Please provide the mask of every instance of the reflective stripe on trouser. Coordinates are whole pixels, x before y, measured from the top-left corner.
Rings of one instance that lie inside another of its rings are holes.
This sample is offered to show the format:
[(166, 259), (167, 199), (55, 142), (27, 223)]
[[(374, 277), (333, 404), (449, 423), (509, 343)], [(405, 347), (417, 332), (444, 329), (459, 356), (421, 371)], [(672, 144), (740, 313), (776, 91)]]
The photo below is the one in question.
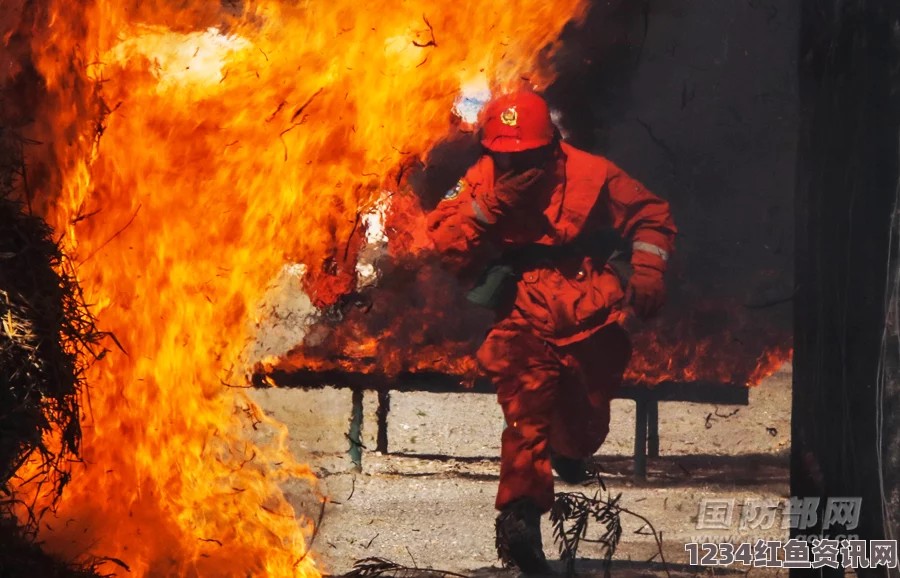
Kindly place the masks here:
[(609, 325), (582, 341), (563, 347), (554, 347), (526, 330), (512, 324), (505, 328), (502, 323), (491, 331), (479, 352), (479, 362), (494, 384), (507, 424), (502, 436), (500, 481), (495, 506), (499, 509), (518, 498), (529, 497), (544, 511), (550, 510), (553, 499), (553, 477), (550, 461), (550, 449), (561, 455), (574, 458), (585, 458), (595, 454), (609, 432), (610, 403), (620, 383), (631, 354), (631, 345), (626, 333), (618, 324)]

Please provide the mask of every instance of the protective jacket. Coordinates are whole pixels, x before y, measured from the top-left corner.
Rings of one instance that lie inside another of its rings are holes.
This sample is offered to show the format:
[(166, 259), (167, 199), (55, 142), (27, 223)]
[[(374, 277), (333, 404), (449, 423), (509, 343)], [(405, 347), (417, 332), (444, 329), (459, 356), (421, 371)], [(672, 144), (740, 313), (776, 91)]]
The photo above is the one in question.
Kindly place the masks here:
[(428, 217), (428, 234), (437, 249), (462, 265), (483, 254), (488, 247), (499, 248), (514, 277), (515, 288), (500, 318), (523, 319), (539, 337), (557, 346), (572, 344), (621, 319), (623, 312), (626, 280), (610, 260), (611, 255), (621, 255), (621, 247), (602, 239), (624, 241), (634, 267), (661, 276), (673, 247), (676, 231), (667, 202), (656, 196), (608, 160), (562, 143), (557, 159), (543, 182), (529, 190), (521, 203), (511, 206), (496, 197), (494, 166), (490, 156), (481, 157)]

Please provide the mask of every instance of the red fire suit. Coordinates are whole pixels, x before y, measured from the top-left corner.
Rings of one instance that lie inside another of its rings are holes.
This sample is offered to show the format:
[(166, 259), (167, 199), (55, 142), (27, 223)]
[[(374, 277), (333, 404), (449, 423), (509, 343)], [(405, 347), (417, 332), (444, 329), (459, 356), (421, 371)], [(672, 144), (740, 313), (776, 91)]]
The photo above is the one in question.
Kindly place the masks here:
[[(608, 435), (611, 402), (632, 352), (630, 342), (620, 323), (623, 317), (625, 289), (611, 266), (589, 254), (575, 254), (550, 263), (546, 261), (526, 266), (517, 281), (512, 306), (504, 309), (477, 354), (482, 371), (493, 381), (508, 425), (502, 435), (500, 484), (495, 506), (499, 509), (519, 498), (529, 497), (546, 512), (553, 502), (553, 480), (549, 450), (570, 458), (585, 458), (594, 454)], [(495, 178), (492, 158), (483, 156), (428, 217), (428, 234), (437, 249), (459, 265), (476, 257), (487, 244), (507, 250), (528, 245), (564, 245), (581, 234), (608, 227), (634, 244), (632, 263), (661, 276), (676, 233), (667, 202), (655, 196), (611, 162), (562, 143), (557, 160), (542, 188), (529, 191), (526, 202), (513, 213), (493, 197)]]

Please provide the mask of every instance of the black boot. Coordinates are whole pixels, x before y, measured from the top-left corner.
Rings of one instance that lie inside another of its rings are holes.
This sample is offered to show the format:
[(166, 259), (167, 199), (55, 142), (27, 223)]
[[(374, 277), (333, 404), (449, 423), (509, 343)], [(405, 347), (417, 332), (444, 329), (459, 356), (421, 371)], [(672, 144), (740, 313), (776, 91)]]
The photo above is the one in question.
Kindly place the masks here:
[(586, 460), (577, 458), (571, 458), (552, 453), (551, 458), (551, 466), (563, 481), (572, 485), (584, 483), (591, 478)]
[(496, 545), (499, 557), (506, 567), (517, 566), (524, 574), (545, 574), (550, 572), (543, 549), (540, 524), (541, 512), (530, 499), (524, 498), (516, 501), (506, 506), (499, 514), (496, 523)]

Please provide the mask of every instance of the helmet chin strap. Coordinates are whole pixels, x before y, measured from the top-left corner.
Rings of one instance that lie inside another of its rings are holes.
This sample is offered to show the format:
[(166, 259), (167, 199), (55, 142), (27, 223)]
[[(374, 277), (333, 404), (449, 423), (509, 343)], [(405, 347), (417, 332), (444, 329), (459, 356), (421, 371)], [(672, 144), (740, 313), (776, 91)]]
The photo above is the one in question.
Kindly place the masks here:
[(513, 167), (512, 158), (511, 153), (493, 153), (491, 154), (494, 164), (495, 172), (497, 175), (509, 172)]

